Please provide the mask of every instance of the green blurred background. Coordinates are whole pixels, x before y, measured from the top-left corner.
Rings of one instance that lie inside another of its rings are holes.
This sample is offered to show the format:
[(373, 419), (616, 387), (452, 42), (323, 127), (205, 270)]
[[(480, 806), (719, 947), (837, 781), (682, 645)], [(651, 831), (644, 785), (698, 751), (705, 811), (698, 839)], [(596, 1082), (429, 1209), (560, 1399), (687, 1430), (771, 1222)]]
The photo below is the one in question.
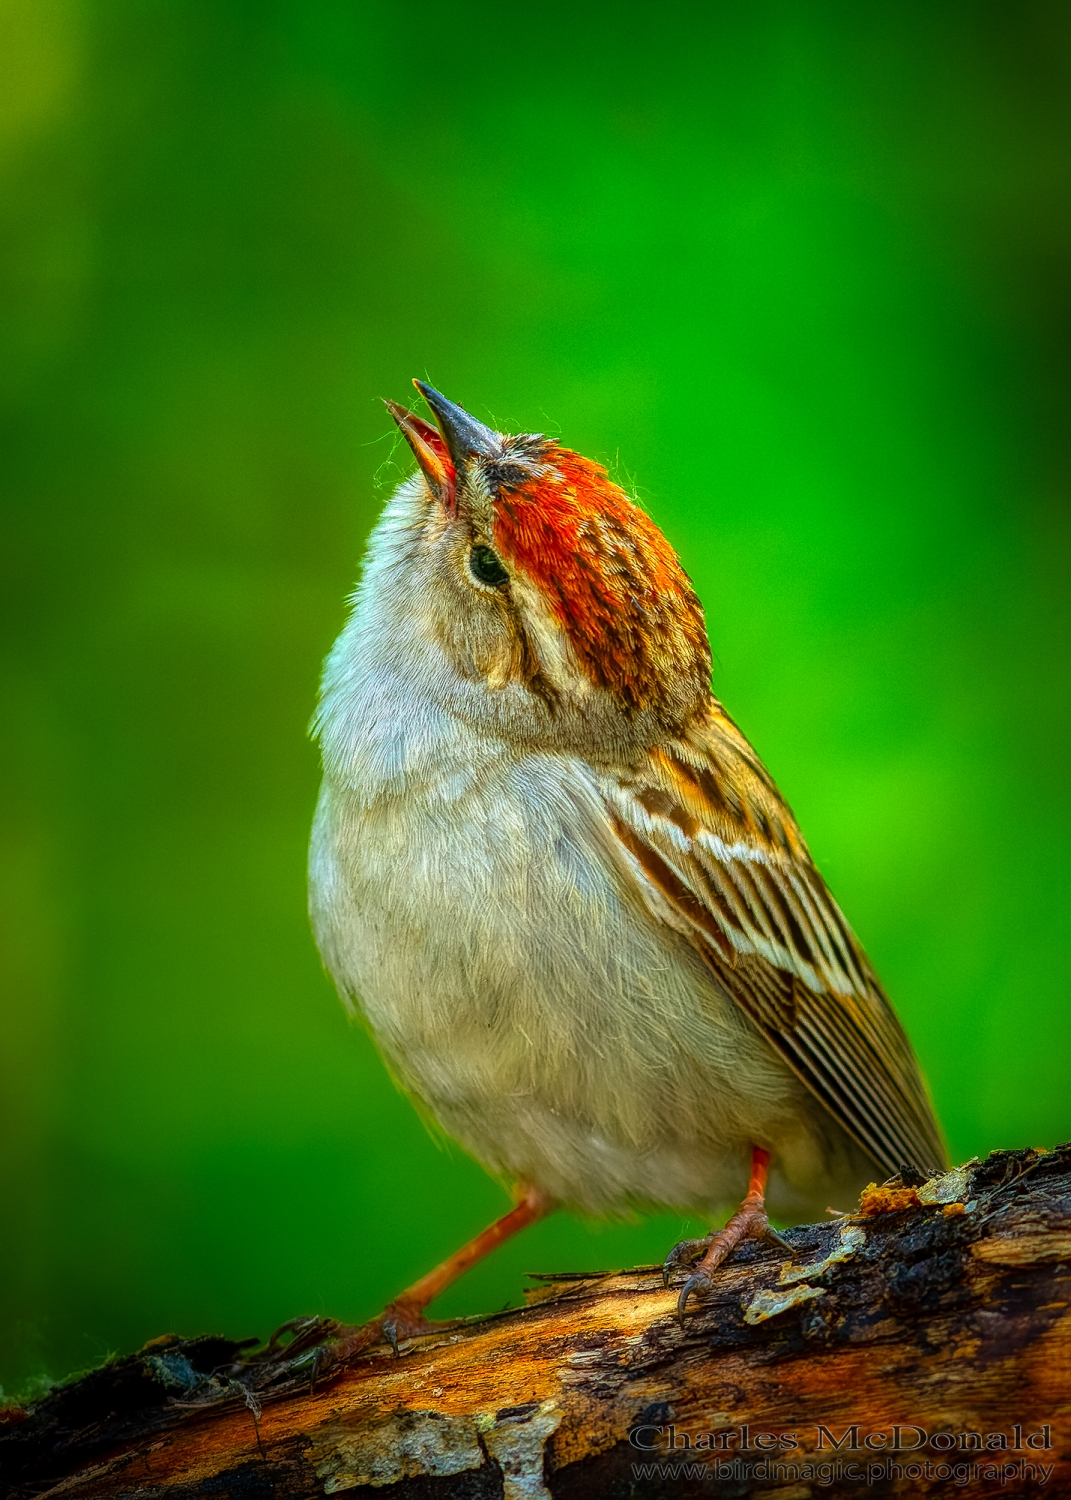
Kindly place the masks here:
[[(262, 1334), (302, 1311), (360, 1319), (504, 1208), (507, 1196), (471, 1160), (432, 1141), (323, 977), (304, 917), (304, 852), (319, 770), (306, 734), (320, 661), (340, 626), (366, 530), (406, 464), (377, 396), (405, 399), (417, 374), (501, 427), (547, 430), (608, 463), (670, 533), (707, 604), (719, 692), (773, 769), (915, 1037), (956, 1157), (1071, 1136), (1068, 997), (1068, 407), (1071, 336), (1071, 12), (1061, 3), (492, 6), (358, 0), (3, 0), (0, 4), (0, 264), (3, 644), (0, 1381), (60, 1375), (167, 1330)], [(522, 1271), (649, 1261), (678, 1235), (677, 1218), (602, 1228), (559, 1216), (511, 1245), (443, 1300), (445, 1311), (475, 1311), (518, 1297)]]

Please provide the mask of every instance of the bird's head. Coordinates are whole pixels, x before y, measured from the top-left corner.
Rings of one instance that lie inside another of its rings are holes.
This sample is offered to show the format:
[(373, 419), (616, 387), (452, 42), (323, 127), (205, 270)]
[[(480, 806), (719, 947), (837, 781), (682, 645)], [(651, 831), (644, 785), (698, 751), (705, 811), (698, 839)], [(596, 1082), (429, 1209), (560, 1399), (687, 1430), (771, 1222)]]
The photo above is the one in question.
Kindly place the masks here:
[(651, 742), (684, 724), (710, 700), (710, 657), (702, 608), (676, 555), (659, 528), (611, 481), (603, 467), (541, 435), (497, 433), (421, 381), (414, 381), (435, 418), (434, 424), (393, 401), (385, 402), (417, 459), (420, 474), (401, 489), (373, 537), (356, 610), (372, 619), (379, 650), (387, 649), (397, 670), (403, 656), (422, 657), (421, 683), (443, 707), (536, 743), (589, 748), (591, 744)]

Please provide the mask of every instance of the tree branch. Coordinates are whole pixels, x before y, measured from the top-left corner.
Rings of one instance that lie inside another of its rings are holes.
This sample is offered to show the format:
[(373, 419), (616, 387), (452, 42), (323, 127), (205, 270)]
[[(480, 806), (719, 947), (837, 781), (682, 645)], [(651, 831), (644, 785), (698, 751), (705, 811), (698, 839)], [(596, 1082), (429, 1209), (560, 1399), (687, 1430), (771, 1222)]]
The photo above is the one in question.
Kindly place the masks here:
[(657, 1268), (543, 1278), (526, 1308), (446, 1327), (442, 1333), (404, 1344), (396, 1357), (381, 1345), (346, 1363), (332, 1351), (330, 1322), (298, 1321), (290, 1345), (249, 1355), (229, 1340), (163, 1338), (28, 1407), (0, 1412), (0, 1469), (11, 1495), (85, 1500), (216, 1497), (310, 1497), (347, 1491), (397, 1500), (437, 1497), (579, 1500), (594, 1496), (779, 1494), (782, 1500), (857, 1495), (869, 1476), (872, 1494), (959, 1494), (967, 1464), (971, 1482), (1003, 1482), (1005, 1494), (1062, 1493), (1071, 1480), (1068, 1427), (1071, 1411), (1071, 1146), (1050, 1152), (1001, 1152), (919, 1188), (903, 1181), (863, 1198), (863, 1211), (848, 1219), (786, 1231), (795, 1255), (747, 1244), (719, 1275), (714, 1296), (679, 1324)]

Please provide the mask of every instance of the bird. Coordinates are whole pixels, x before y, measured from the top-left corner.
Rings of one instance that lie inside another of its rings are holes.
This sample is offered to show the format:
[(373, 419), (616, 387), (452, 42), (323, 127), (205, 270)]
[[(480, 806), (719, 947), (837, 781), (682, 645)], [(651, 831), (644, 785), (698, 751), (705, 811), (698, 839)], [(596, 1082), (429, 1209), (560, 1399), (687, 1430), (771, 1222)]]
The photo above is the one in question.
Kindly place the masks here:
[(359, 1335), (394, 1344), (438, 1327), (425, 1314), (436, 1295), (501, 1242), (556, 1208), (609, 1217), (670, 1210), (712, 1220), (739, 1201), (725, 1227), (669, 1249), (663, 1279), (685, 1276), (676, 1303), (680, 1317), (710, 1294), (718, 1268), (746, 1238), (784, 1242), (767, 1215), (798, 1224), (907, 1164), (929, 1175), (948, 1166), (941, 1132), (912, 1047), (865, 953), (814, 864), (796, 822), (767, 769), (713, 692), (704, 608), (665, 534), (599, 464), (541, 434), (499, 432), (418, 379), (432, 422), (392, 400), (384, 402), (417, 461), (373, 527), (349, 616), (325, 663), (314, 722), (324, 768), (309, 856), (309, 908), (317, 947), (346, 1007), (365, 1020), (393, 1077), (416, 1105), (514, 1191), (514, 1208), (397, 1297)]

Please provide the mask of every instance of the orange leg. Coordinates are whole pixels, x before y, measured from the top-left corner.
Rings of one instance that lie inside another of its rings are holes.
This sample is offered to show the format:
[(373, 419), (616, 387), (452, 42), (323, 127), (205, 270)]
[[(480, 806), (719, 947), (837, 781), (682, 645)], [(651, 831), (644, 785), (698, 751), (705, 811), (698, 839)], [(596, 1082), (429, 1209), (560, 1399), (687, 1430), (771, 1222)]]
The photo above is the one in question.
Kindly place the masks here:
[(791, 1246), (770, 1227), (766, 1214), (764, 1200), (770, 1154), (765, 1148), (753, 1147), (751, 1175), (747, 1194), (724, 1228), (700, 1240), (682, 1241), (672, 1249), (663, 1266), (663, 1280), (668, 1285), (670, 1274), (677, 1265), (701, 1255), (698, 1264), (681, 1290), (678, 1301), (678, 1315), (683, 1319), (689, 1297), (693, 1295), (700, 1296), (711, 1289), (713, 1273), (746, 1238), (768, 1239), (791, 1251)]
[(551, 1202), (540, 1190), (526, 1185), (516, 1207), (496, 1221), (394, 1299), (379, 1317), (360, 1327), (348, 1331), (348, 1337), (343, 1338), (344, 1352), (356, 1352), (384, 1336), (396, 1351), (401, 1340), (431, 1332), (443, 1325), (430, 1322), (423, 1317), (424, 1309), (462, 1275), (517, 1232), (539, 1221), (550, 1210)]

